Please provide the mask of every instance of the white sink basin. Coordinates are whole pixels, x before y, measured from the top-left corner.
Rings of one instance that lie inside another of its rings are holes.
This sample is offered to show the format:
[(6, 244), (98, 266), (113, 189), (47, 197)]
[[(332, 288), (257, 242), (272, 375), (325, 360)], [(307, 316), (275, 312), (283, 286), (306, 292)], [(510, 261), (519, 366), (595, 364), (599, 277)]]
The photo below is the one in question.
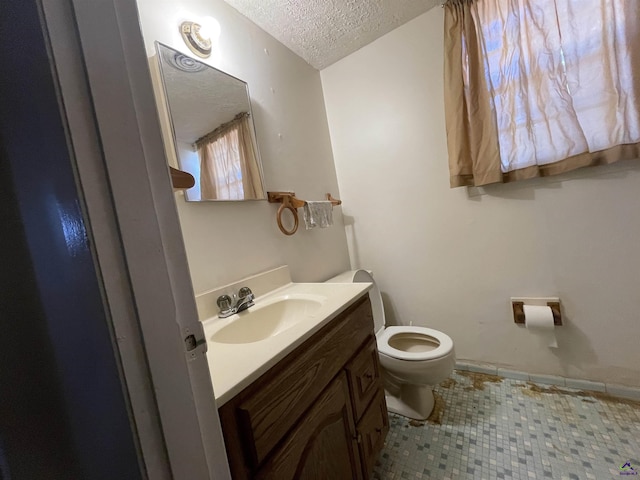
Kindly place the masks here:
[(231, 322), (214, 333), (209, 340), (216, 343), (235, 344), (243, 344), (254, 343), (274, 337), (301, 323), (314, 318), (326, 301), (326, 297), (318, 295), (298, 294), (289, 294), (274, 297), (263, 303), (258, 303), (254, 306), (229, 318)]
[[(368, 283), (291, 283), (288, 271), (285, 279), (271, 277), (264, 281), (244, 280), (207, 292), (203, 300), (204, 309), (212, 305), (213, 313), (203, 321), (204, 331), (208, 346), (207, 357), (217, 405), (221, 406), (240, 392), (339, 314), (371, 287)], [(255, 305), (247, 310), (226, 318), (218, 318), (215, 302), (219, 295), (236, 290), (243, 286), (249, 286), (256, 294)], [(268, 291), (264, 285), (272, 287)], [(282, 270), (273, 270), (278, 274)]]

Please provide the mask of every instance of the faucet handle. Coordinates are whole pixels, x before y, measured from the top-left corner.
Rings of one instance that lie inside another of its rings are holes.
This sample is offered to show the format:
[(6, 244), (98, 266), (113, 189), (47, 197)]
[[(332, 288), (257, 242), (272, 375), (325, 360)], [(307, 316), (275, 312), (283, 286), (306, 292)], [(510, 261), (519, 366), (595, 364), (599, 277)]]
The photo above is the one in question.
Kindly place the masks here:
[(228, 314), (233, 311), (232, 310), (232, 300), (230, 296), (225, 294), (218, 297), (217, 302), (217, 304), (220, 310), (220, 316)]
[(248, 287), (242, 287), (238, 292), (238, 297), (241, 299), (253, 294), (250, 288)]

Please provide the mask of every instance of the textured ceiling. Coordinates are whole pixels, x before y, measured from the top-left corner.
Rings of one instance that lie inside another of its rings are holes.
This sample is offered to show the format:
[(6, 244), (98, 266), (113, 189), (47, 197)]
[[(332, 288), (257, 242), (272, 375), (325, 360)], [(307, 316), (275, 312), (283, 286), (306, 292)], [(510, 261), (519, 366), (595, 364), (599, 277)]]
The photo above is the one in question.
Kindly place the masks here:
[(232, 6), (316, 68), (320, 70), (357, 50), (442, 2), (438, 0), (224, 0)]

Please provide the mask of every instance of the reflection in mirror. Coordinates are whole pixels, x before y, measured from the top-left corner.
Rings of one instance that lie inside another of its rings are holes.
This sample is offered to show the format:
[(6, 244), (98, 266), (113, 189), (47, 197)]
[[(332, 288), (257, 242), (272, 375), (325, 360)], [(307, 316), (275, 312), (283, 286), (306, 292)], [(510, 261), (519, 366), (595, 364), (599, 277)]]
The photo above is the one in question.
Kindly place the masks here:
[(255, 134), (247, 83), (157, 42), (156, 46), (163, 86), (173, 131), (173, 140), (180, 168), (192, 174), (196, 180), (195, 186), (185, 191), (186, 201), (201, 201), (222, 200), (231, 201), (266, 199), (261, 163)]

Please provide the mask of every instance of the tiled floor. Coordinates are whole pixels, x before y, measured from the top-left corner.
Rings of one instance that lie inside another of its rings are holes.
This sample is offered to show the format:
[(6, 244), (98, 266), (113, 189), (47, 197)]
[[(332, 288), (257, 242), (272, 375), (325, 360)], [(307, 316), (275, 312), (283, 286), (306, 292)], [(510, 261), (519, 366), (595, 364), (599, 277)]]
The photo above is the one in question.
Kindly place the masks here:
[(412, 421), (397, 415), (390, 414), (391, 428), (374, 474), (376, 479), (534, 479), (640, 479), (640, 403), (613, 399), (601, 393), (594, 397), (577, 390), (531, 384), (521, 381), (468, 372), (455, 372), (450, 379), (435, 389), (437, 404), (430, 420), (424, 423)]

